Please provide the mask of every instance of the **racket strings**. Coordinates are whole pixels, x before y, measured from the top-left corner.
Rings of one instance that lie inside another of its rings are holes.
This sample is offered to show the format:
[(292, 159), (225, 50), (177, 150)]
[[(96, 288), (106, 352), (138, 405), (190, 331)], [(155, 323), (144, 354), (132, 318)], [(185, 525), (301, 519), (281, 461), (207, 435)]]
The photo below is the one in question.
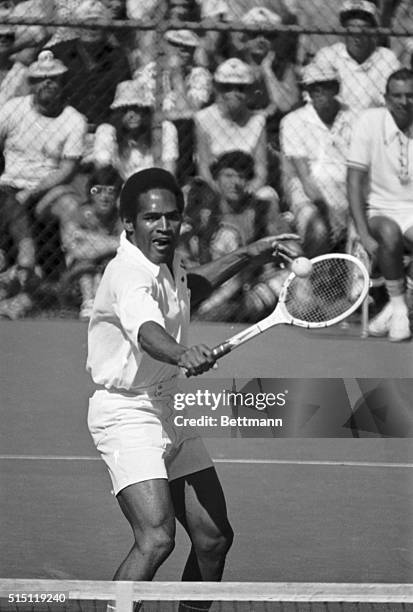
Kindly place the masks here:
[(312, 272), (309, 277), (294, 277), (286, 289), (284, 305), (291, 316), (298, 320), (317, 323), (325, 322), (341, 316), (353, 307), (363, 293), (365, 285), (365, 279), (358, 265), (350, 260), (333, 258), (314, 262)]

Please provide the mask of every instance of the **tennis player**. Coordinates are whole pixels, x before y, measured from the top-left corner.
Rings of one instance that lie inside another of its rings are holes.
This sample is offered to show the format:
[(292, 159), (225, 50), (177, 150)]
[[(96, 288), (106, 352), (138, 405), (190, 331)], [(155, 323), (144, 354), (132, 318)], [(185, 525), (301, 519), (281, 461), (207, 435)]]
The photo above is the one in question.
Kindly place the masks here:
[[(182, 192), (171, 174), (161, 168), (151, 168), (132, 175), (126, 182), (120, 195), (120, 214), (125, 228), (116, 257), (108, 264), (97, 292), (89, 325), (87, 369), (98, 387), (89, 404), (88, 425), (95, 444), (108, 468), (117, 500), (133, 531), (134, 544), (116, 572), (113, 579), (133, 581), (150, 580), (174, 548), (175, 518), (179, 520), (189, 535), (192, 547), (182, 575), (184, 581), (221, 581), (226, 556), (234, 535), (228, 519), (224, 495), (214, 467), (203, 443), (196, 432), (174, 426), (173, 396), (177, 387), (177, 378), (181, 367), (191, 376), (208, 371), (215, 363), (211, 349), (204, 344), (189, 346), (187, 342), (190, 302), (195, 303), (246, 265), (260, 265), (273, 257), (275, 249), (293, 256), (297, 235), (288, 234), (262, 239), (201, 267), (186, 272), (175, 249), (178, 241), (184, 204)], [(180, 610), (208, 609), (211, 602), (180, 603)]]

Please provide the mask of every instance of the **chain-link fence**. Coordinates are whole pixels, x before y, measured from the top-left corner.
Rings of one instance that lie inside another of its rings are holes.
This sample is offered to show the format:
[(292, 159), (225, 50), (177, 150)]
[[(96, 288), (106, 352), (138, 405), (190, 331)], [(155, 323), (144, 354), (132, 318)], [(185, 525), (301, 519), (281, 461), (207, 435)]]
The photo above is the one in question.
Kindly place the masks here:
[[(346, 163), (354, 121), (367, 108), (384, 106), (387, 78), (402, 67), (413, 68), (413, 3), (409, 0), (262, 0), (69, 0), (0, 1), (0, 136), (2, 154), (0, 184), (0, 316), (13, 319), (25, 316), (73, 316), (88, 319), (104, 265), (115, 254), (122, 226), (117, 214), (117, 200), (122, 183), (135, 171), (158, 164), (174, 173), (185, 194), (186, 205), (180, 247), (189, 267), (209, 261), (258, 238), (292, 229), (300, 234), (306, 254), (345, 248), (348, 219)], [(272, 266), (233, 278), (198, 308), (198, 318), (243, 321), (257, 319), (275, 303), (286, 272)], [(407, 177), (413, 176), (413, 160), (407, 160)], [(317, 227), (308, 221), (316, 213)]]

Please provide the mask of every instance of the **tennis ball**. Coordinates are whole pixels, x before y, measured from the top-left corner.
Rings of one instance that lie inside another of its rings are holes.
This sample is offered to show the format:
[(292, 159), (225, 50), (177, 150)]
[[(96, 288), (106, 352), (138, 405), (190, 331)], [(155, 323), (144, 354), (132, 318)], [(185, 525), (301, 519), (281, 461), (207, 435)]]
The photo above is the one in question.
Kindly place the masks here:
[(291, 270), (296, 276), (301, 277), (307, 277), (311, 274), (313, 266), (310, 260), (304, 257), (298, 257), (292, 262), (291, 266)]

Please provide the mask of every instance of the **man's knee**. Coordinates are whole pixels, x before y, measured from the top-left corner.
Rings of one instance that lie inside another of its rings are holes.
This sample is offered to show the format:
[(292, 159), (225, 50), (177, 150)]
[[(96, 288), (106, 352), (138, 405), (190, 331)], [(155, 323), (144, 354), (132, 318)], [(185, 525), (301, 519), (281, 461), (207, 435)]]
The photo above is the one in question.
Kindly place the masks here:
[(155, 527), (147, 528), (142, 532), (143, 530), (135, 531), (135, 541), (139, 550), (145, 557), (153, 559), (159, 562), (163, 562), (172, 552), (175, 546), (175, 542), (174, 533), (166, 526)]
[(225, 529), (211, 532), (210, 530), (203, 532), (201, 528), (194, 542), (197, 554), (206, 557), (218, 559), (225, 557), (232, 545), (234, 537), (234, 533), (229, 523), (228, 523)]
[(398, 251), (403, 248), (403, 238), (401, 230), (396, 222), (389, 218), (382, 217), (372, 221), (371, 226), (373, 234), (383, 247), (384, 247), (389, 251)]

